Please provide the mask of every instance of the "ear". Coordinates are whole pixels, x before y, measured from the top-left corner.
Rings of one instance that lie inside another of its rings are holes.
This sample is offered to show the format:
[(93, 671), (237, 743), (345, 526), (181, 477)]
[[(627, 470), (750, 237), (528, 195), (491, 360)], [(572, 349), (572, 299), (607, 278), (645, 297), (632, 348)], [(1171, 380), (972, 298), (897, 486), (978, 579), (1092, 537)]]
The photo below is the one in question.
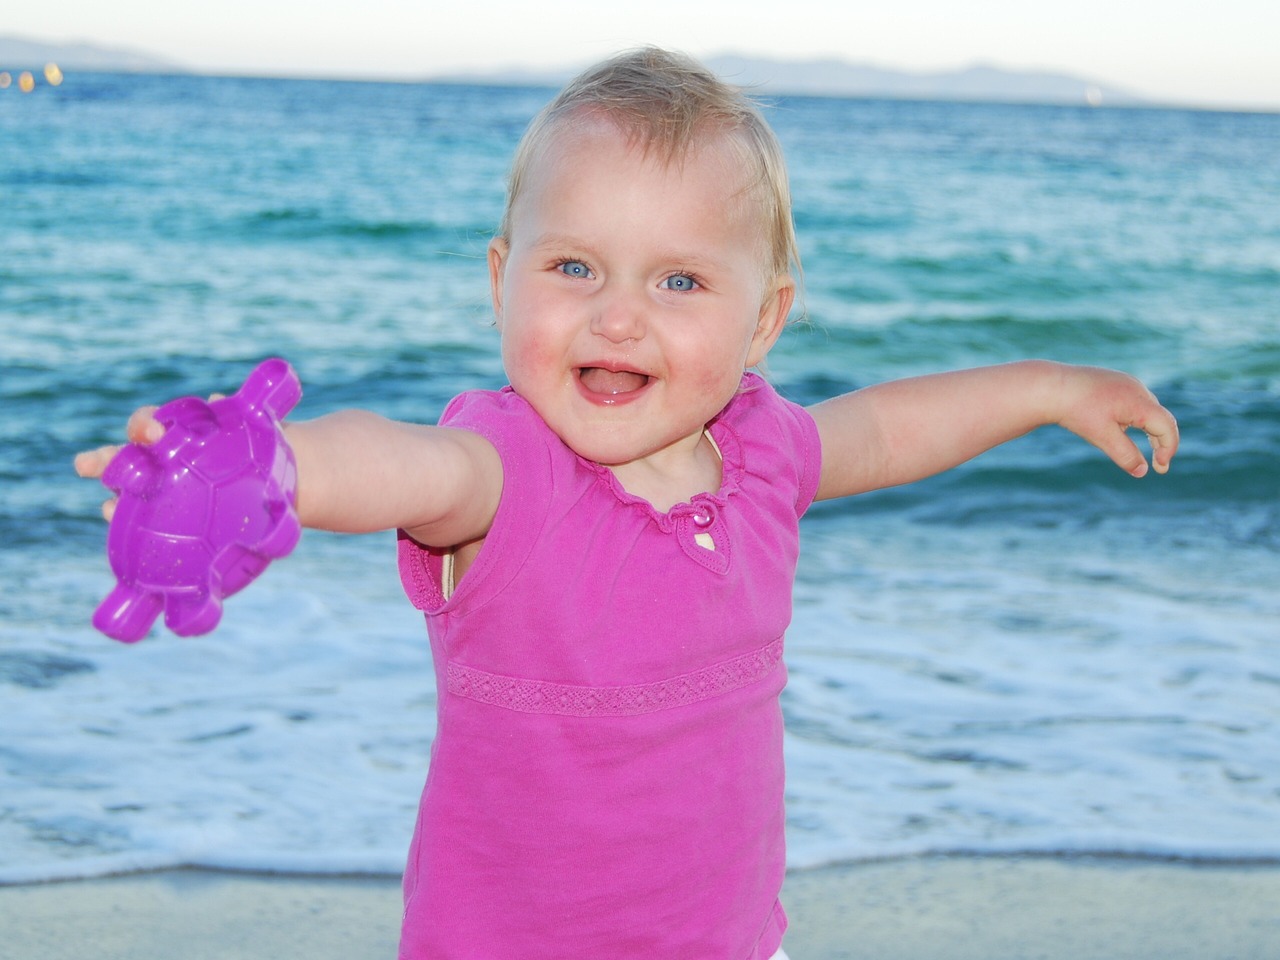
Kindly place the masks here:
[(794, 301), (796, 292), (795, 280), (789, 275), (783, 275), (776, 280), (767, 294), (762, 304), (748, 354), (746, 366), (751, 367), (762, 362), (782, 332)]
[(496, 237), (489, 242), (487, 257), (490, 277), (491, 297), (494, 312), (495, 322), (501, 329), (503, 317), (503, 282), (505, 266), (509, 250), (509, 245), (505, 239), (500, 237)]

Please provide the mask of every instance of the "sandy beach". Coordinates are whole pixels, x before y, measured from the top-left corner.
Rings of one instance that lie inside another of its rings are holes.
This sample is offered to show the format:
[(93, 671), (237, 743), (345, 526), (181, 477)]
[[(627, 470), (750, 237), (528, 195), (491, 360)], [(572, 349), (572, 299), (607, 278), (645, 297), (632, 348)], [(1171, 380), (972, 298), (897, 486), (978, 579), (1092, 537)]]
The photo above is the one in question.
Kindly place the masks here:
[[(791, 873), (784, 895), (792, 923), (785, 946), (794, 960), (940, 960), (1273, 960), (1280, 955), (1280, 869), (1270, 867), (1202, 866), (1147, 861), (964, 858), (890, 861)], [(0, 888), (0, 956), (14, 960), (216, 960), (394, 958), (399, 911), (399, 882), (390, 879), (286, 877), (182, 870), (95, 880)]]

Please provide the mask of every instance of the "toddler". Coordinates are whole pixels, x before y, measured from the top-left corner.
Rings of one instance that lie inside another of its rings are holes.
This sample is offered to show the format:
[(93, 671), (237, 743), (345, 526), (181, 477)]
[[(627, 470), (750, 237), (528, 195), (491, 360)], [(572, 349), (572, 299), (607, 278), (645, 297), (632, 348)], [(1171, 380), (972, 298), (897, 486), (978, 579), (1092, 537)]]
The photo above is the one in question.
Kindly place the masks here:
[[(395, 422), (357, 411), (286, 426), (298, 463), (298, 511), (305, 525), (340, 531), (399, 530), (399, 567), (408, 596), (426, 615), (438, 686), (438, 728), (405, 874), (402, 958), (606, 958), (763, 960), (782, 955), (784, 848), (782, 719), (783, 647), (798, 551), (798, 520), (812, 502), (902, 484), (942, 471), (1043, 424), (1060, 424), (1102, 449), (1124, 470), (1141, 478), (1148, 465), (1126, 429), (1149, 435), (1156, 472), (1166, 472), (1179, 442), (1174, 419), (1138, 381), (1117, 372), (1034, 361), (875, 385), (804, 409), (783, 399), (751, 367), (761, 364), (781, 332), (795, 300), (798, 263), (784, 163), (774, 134), (744, 95), (682, 56), (647, 48), (598, 65), (571, 83), (534, 121), (515, 155), (504, 220), (487, 253), (493, 303), (509, 387), (464, 393), (449, 404), (437, 427)], [(129, 439), (154, 441), (162, 430), (147, 408), (130, 418)], [(80, 473), (99, 476), (114, 447), (80, 456)]]

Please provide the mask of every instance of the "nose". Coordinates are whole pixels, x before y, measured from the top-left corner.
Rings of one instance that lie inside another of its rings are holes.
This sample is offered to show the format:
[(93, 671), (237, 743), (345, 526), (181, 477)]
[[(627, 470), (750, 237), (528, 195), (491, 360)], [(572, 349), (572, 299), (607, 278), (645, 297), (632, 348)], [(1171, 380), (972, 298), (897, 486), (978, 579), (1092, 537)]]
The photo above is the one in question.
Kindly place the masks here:
[(611, 290), (602, 290), (595, 299), (590, 331), (615, 343), (641, 339), (646, 331), (645, 310), (642, 298), (636, 293), (616, 288)]

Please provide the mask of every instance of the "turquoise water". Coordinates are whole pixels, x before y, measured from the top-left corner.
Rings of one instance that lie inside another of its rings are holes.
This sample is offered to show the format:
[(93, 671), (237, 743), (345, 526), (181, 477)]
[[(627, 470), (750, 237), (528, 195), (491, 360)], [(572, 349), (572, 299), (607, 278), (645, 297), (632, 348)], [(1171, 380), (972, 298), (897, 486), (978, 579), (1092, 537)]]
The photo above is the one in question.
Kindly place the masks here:
[[(890, 377), (1031, 356), (1123, 367), (1145, 378), (1180, 418), (1185, 442), (1172, 474), (1136, 483), (1063, 431), (1043, 430), (939, 479), (812, 510), (789, 643), (788, 742), (791, 859), (796, 864), (940, 851), (1091, 852), (1253, 860), (1280, 857), (1280, 467), (1280, 115), (781, 98), (768, 110), (789, 154), (805, 270), (805, 314), (770, 357), (770, 376), (786, 394), (805, 402)], [(398, 593), (390, 539), (306, 535), (301, 549), (233, 602), (216, 635), (186, 642), (160, 633), (133, 649), (94, 634), (88, 617), (109, 586), (97, 487), (72, 477), (71, 453), (115, 438), (134, 405), (235, 386), (261, 357), (289, 357), (305, 382), (301, 417), (353, 404), (427, 421), (459, 390), (502, 383), (483, 261), (511, 149), (549, 90), (84, 74), (32, 95), (0, 97), (0, 624), (0, 882), (199, 862), (242, 868), (398, 871), (433, 733), (433, 684), (421, 622)]]

